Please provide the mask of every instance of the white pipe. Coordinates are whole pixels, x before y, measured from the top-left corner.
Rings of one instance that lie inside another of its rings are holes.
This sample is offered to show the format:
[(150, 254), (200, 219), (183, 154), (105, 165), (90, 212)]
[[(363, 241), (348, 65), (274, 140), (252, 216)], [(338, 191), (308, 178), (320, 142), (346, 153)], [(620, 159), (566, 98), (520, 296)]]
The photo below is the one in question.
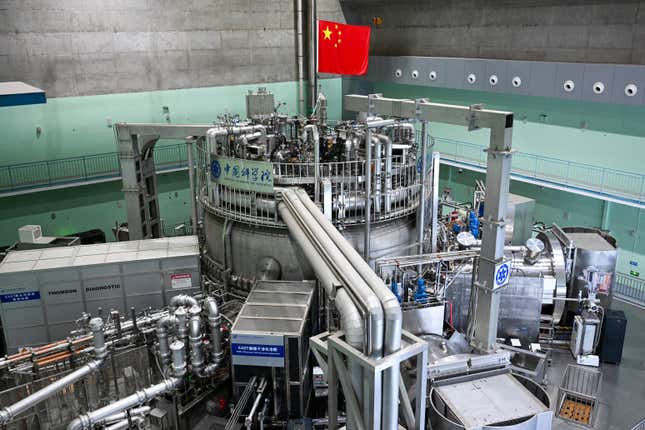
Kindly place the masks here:
[[(309, 212), (293, 190), (287, 189), (282, 194), (284, 202), (279, 207), (280, 214), (284, 212), (283, 206), (287, 206), (292, 215), (304, 216), (306, 222), (303, 226), (316, 241), (320, 253), (337, 274), (338, 278), (343, 282), (343, 286), (350, 289), (360, 302), (364, 310), (369, 316), (366, 325), (368, 334), (367, 339), (366, 354), (373, 358), (381, 358), (383, 351), (383, 332), (384, 328), (383, 317), (383, 310), (377, 297), (342, 253), (335, 242), (328, 236), (315, 219), (307, 216)], [(307, 200), (316, 208), (315, 204), (307, 196)], [(346, 242), (345, 238), (341, 239)]]
[(212, 347), (211, 354), (212, 363), (218, 366), (221, 362), (223, 357), (222, 343), (220, 327), (221, 321), (221, 315), (220, 315), (216, 300), (212, 297), (207, 297), (204, 302), (205, 307), (207, 312), (210, 330), (210, 334)]
[[(402, 312), (398, 300), (390, 290), (333, 225), (324, 216), (308, 197), (304, 191), (299, 189), (296, 192), (300, 200), (309, 211), (349, 262), (364, 280), (381, 302), (385, 320), (385, 328), (384, 345), (386, 354), (398, 351), (401, 345), (402, 325)], [(384, 372), (383, 385), (383, 414), (382, 429), (398, 429), (398, 402), (399, 372), (398, 365)]]
[[(321, 285), (325, 290), (328, 296), (331, 296), (335, 287), (339, 287), (341, 284), (321, 255), (316, 250), (302, 228), (290, 213), (285, 205), (280, 205), (280, 214), (282, 219), (288, 227), (291, 236), (299, 246), (312, 267)], [(344, 288), (337, 288), (334, 303), (341, 317), (341, 327), (346, 336), (347, 343), (361, 351), (363, 350), (364, 334), (364, 327), (363, 320), (357, 308)]]

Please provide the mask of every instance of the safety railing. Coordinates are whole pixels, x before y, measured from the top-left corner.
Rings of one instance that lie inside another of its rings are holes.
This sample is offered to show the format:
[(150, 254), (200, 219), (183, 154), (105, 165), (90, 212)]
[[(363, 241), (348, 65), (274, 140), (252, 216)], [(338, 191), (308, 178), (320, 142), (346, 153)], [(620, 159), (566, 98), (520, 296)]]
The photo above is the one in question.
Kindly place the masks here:
[[(417, 164), (414, 158), (397, 155), (392, 157), (390, 163), (384, 158), (373, 159), (372, 178), (372, 209), (371, 220), (375, 223), (405, 216), (414, 212), (418, 206), (420, 186), (418, 182)], [(332, 208), (332, 221), (349, 225), (365, 222), (365, 160), (357, 161), (329, 162), (319, 162), (320, 200), (324, 200), (323, 194), (330, 193)], [(283, 226), (277, 214), (276, 195), (244, 190), (214, 182), (206, 187), (200, 186), (208, 210), (222, 216), (249, 223), (276, 226)], [(297, 163), (273, 163), (274, 186), (302, 186), (314, 200), (315, 165), (311, 161)], [(205, 195), (209, 188), (210, 196)]]
[[(120, 168), (117, 152), (112, 152), (85, 156), (0, 166), (0, 194), (10, 194), (22, 191), (44, 189), (69, 185), (120, 179)], [(172, 144), (157, 147), (154, 152), (155, 162), (157, 170), (162, 172), (187, 167), (186, 144)]]
[(616, 275), (616, 280), (613, 292), (615, 297), (631, 302), (641, 307), (645, 307), (645, 280), (626, 274), (618, 272)]
[[(628, 204), (645, 205), (645, 175), (517, 151), (513, 155), (513, 175), (514, 179), (536, 182), (548, 187), (563, 187), (574, 191), (579, 190), (595, 194), (599, 197), (612, 197)], [(0, 166), (0, 196), (54, 187), (119, 179), (120, 175), (118, 157), (117, 153), (105, 153), (78, 157)], [(434, 150), (441, 153), (442, 162), (453, 163), (466, 167), (485, 168), (486, 162), (486, 146), (442, 137), (434, 137)], [(187, 157), (184, 143), (156, 147), (154, 154), (157, 170), (163, 172), (187, 167)], [(275, 174), (286, 186), (289, 182), (310, 181), (314, 178), (310, 163), (275, 163)], [(340, 168), (329, 165), (329, 170)]]
[[(546, 186), (550, 184), (562, 186), (574, 190), (580, 190), (598, 194), (598, 196), (611, 196), (623, 200), (627, 203), (645, 204), (645, 175), (545, 156), (513, 151), (512, 175), (519, 180), (537, 181)], [(440, 137), (434, 137), (435, 145), (434, 150), (441, 153), (442, 162), (449, 162), (482, 168), (486, 167), (487, 155), (485, 150), (488, 146)]]

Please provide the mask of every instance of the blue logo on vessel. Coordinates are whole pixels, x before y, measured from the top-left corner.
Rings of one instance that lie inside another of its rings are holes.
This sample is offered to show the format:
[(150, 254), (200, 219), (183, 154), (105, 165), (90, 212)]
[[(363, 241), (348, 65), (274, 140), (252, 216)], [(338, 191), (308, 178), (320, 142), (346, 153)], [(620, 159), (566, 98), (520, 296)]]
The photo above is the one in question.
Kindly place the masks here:
[(12, 303), (25, 301), (36, 300), (40, 299), (40, 291), (30, 291), (28, 292), (24, 292), (5, 294), (0, 294), (0, 302), (5, 303)]
[(284, 357), (284, 345), (272, 345), (250, 344), (240, 344), (232, 343), (232, 355), (244, 356), (267, 357), (271, 357), (280, 358)]
[(218, 179), (220, 177), (221, 173), (221, 168), (220, 164), (218, 160), (213, 160), (211, 164), (211, 173), (214, 179)]
[(498, 270), (496, 274), (495, 281), (496, 279), (496, 285), (499, 286), (505, 285), (508, 279), (509, 275), (509, 268), (508, 263), (504, 263), (506, 264), (501, 265)]

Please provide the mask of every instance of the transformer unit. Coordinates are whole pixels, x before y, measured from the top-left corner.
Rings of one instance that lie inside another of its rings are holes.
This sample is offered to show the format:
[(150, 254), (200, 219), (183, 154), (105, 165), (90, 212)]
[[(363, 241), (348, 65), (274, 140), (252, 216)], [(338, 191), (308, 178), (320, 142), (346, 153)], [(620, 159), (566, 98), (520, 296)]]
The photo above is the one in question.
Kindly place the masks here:
[(167, 305), (171, 296), (184, 293), (194, 293), (200, 290), (199, 252), (197, 236), (181, 237), (19, 251), (11, 251), (0, 264), (0, 313), (7, 352), (14, 352), (20, 346), (34, 346), (66, 338), (76, 327), (76, 320), (85, 311), (97, 316), (99, 308), (107, 313), (112, 309), (125, 312), (132, 307), (139, 310), (150, 307), (157, 308)]
[(311, 310), (315, 308), (315, 281), (258, 281), (250, 293), (231, 330), (231, 353), (233, 369), (233, 381), (234, 395), (238, 400), (252, 377), (264, 377), (272, 383), (273, 409), (270, 414), (283, 418), (299, 418), (305, 415), (311, 391), (311, 364), (309, 348), (309, 338), (312, 334), (312, 327), (315, 323)]

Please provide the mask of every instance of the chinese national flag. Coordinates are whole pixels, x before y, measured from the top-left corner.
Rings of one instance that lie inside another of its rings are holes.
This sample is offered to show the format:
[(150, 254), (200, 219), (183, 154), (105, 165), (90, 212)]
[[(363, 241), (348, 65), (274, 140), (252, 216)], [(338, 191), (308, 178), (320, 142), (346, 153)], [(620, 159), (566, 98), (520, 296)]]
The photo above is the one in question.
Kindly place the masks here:
[(367, 71), (370, 34), (371, 30), (369, 26), (359, 26), (349, 25), (328, 21), (319, 20), (318, 23), (318, 72), (325, 73), (348, 75), (364, 75)]

